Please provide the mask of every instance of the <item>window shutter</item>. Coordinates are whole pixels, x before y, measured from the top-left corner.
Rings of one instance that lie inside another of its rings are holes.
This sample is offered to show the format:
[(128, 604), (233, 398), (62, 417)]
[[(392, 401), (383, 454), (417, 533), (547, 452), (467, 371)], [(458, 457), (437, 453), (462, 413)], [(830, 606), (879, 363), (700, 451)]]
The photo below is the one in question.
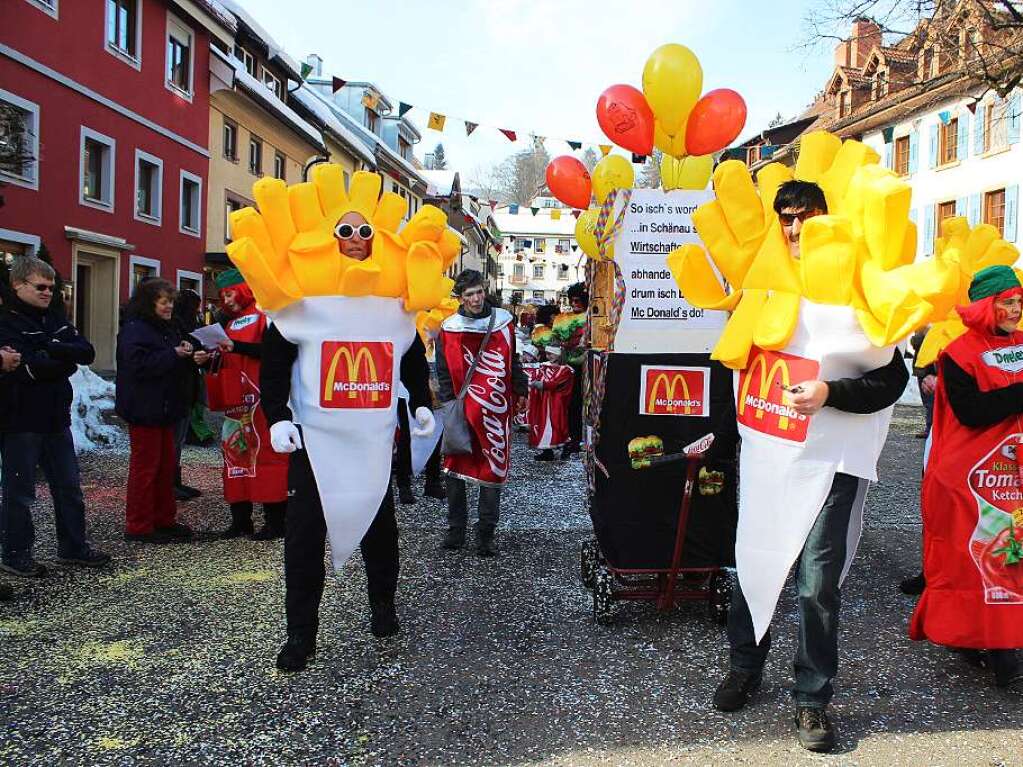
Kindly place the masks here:
[(919, 142), (919, 135), (918, 131), (910, 132), (909, 141), (908, 173), (911, 175), (917, 172), (918, 166)]
[(915, 224), (918, 220), (918, 212), (916, 208), (911, 208), (909, 212), (909, 219)]
[(958, 120), (957, 149), (957, 159), (960, 161), (967, 159), (969, 155), (969, 112), (964, 110), (957, 116)]
[(1009, 242), (1017, 242), (1019, 186), (1014, 185), (1005, 189), (1004, 228), (1004, 239)]
[(975, 115), (974, 130), (974, 143), (973, 150), (974, 154), (978, 156), (982, 154), (984, 150), (984, 131), (986, 106), (982, 104), (977, 106)]
[(1008, 104), (1008, 143), (1012, 145), (1020, 142), (1021, 110), (1021, 93), (1018, 91), (1010, 97)]
[(956, 200), (956, 216), (963, 217), (967, 216), (968, 201), (968, 197), (961, 197)]
[(893, 168), (893, 143), (886, 143), (884, 146), (884, 166), (889, 169)]
[(969, 200), (968, 221), (971, 227), (976, 226), (981, 222), (981, 205), (982, 197), (980, 193), (977, 193), (970, 196)]
[(932, 169), (936, 168), (938, 163), (939, 139), (939, 126), (936, 124), (929, 126), (929, 167)]
[(933, 254), (935, 235), (935, 206), (929, 205), (924, 210), (925, 221), (924, 228), (923, 252), (928, 255)]

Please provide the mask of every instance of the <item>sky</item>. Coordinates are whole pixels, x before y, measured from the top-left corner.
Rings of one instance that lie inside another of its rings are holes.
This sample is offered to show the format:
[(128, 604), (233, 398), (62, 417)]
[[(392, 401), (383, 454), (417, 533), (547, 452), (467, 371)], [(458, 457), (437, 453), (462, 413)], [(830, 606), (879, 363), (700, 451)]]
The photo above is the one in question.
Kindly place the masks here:
[[(240, 0), (252, 14), (296, 60), (314, 52), (324, 58), (324, 75), (375, 83), (395, 105), (400, 100), (417, 106), (407, 115), (424, 135), (415, 152), (420, 159), (442, 141), (449, 166), (471, 181), (475, 173), (528, 146), (529, 133), (549, 137), (545, 144), (552, 156), (572, 152), (562, 139), (577, 139), (591, 144), (609, 143), (596, 124), (595, 107), (599, 94), (612, 83), (628, 83), (640, 88), (643, 65), (653, 49), (669, 41), (687, 45), (699, 57), (704, 73), (704, 91), (725, 86), (737, 90), (748, 104), (748, 120), (740, 139), (760, 132), (777, 112), (791, 118), (807, 107), (833, 70), (833, 47), (830, 42), (809, 51), (799, 47), (809, 34), (803, 19), (809, 2), (732, 0), (400, 0)], [(449, 115), (443, 134), (426, 128), (429, 110)], [(518, 131), (515, 145), (496, 131), (499, 127)], [(462, 119), (481, 125), (468, 139)]]

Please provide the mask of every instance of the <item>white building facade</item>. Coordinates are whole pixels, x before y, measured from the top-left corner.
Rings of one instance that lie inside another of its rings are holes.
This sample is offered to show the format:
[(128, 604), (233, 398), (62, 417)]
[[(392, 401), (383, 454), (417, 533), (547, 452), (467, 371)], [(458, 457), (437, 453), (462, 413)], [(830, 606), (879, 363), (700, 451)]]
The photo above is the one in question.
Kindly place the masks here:
[(966, 216), (971, 225), (986, 223), (994, 225), (1007, 241), (1020, 244), (1023, 239), (1019, 221), (1019, 196), (1023, 173), (1023, 143), (1021, 139), (1021, 90), (1017, 89), (1003, 100), (994, 93), (950, 99), (895, 122), (864, 133), (863, 140), (880, 154), (883, 163), (908, 179), (913, 190), (911, 215), (918, 227), (917, 258), (933, 255), (935, 239), (941, 235), (940, 222), (950, 216)]
[(576, 221), (570, 209), (554, 207), (543, 198), (533, 202), (537, 212), (526, 206), (501, 206), (495, 210), (494, 219), (502, 237), (502, 249), (499, 256), (496, 283), (493, 288), (504, 304), (562, 302), (564, 292), (568, 286), (585, 278), (585, 256), (578, 247), (574, 235)]

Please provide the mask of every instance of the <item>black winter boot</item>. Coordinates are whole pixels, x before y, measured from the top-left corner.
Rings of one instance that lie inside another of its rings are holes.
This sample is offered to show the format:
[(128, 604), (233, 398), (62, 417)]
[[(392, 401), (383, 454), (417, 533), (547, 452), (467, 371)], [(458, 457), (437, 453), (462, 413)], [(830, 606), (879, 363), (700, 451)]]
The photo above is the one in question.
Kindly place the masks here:
[(495, 541), (495, 527), (491, 525), (486, 525), (480, 524), (477, 528), (477, 554), (481, 557), (497, 557), (500, 553)]
[(280, 671), (293, 672), (304, 670), (310, 661), (315, 657), (316, 647), (315, 637), (289, 635), (285, 644), (281, 647), (276, 660), (276, 666)]
[(378, 638), (385, 638), (397, 634), (400, 628), (393, 598), (370, 601), (371, 615), (371, 633)]
[(447, 497), (446, 487), (444, 481), (438, 477), (436, 478), (427, 478), (424, 489), (424, 495), (431, 498), (444, 501)]
[(286, 502), (280, 502), (278, 503), (269, 503), (263, 504), (265, 523), (262, 529), (255, 533), (251, 536), (252, 540), (257, 540), (262, 541), (279, 539), (284, 537), (285, 533), (285, 516)]
[(399, 503), (403, 505), (411, 505), (416, 503), (416, 498), (412, 488), (410, 479), (398, 480), (398, 489)]
[(449, 527), (445, 536), (440, 546), (445, 549), (460, 549), (465, 546), (466, 534), (465, 527)]
[(232, 521), (230, 526), (219, 534), (220, 539), (232, 539), (253, 534), (252, 509), (251, 504), (245, 503), (235, 503), (230, 506)]

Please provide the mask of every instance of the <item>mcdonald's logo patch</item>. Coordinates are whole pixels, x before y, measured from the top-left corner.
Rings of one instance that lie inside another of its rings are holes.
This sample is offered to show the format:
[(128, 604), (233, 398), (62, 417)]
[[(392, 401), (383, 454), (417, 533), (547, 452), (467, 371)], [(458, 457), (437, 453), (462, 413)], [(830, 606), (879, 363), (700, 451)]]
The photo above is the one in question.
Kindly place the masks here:
[(641, 369), (641, 378), (639, 412), (643, 415), (662, 415), (687, 417), (707, 417), (709, 413), (709, 397), (710, 369), (698, 367), (668, 367), (643, 365)]
[(737, 401), (737, 417), (740, 424), (766, 435), (797, 443), (805, 443), (810, 417), (797, 413), (791, 406), (784, 388), (817, 378), (819, 374), (819, 362), (779, 352), (754, 349), (751, 355), (752, 363), (740, 374)]
[(390, 407), (392, 400), (392, 381), (394, 365), (394, 351), (392, 342), (368, 341), (324, 341), (321, 347), (320, 405), (324, 408), (339, 409), (381, 409)]

